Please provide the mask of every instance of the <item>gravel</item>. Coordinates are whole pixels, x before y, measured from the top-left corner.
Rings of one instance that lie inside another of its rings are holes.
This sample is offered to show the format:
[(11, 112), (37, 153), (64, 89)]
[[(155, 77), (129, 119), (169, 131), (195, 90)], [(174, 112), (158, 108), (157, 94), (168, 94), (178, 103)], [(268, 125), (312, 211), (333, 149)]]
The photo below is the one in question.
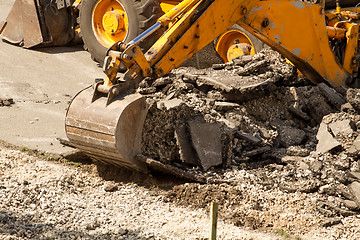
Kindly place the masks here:
[[(173, 203), (164, 201), (164, 196), (155, 194), (151, 187), (146, 188), (130, 182), (126, 183), (119, 183), (104, 180), (98, 176), (95, 165), (77, 167), (73, 165), (54, 161), (46, 161), (17, 150), (2, 148), (0, 154), (0, 239), (205, 239), (208, 235), (208, 217), (205, 209), (192, 209), (186, 206), (178, 206)], [(255, 232), (240, 228), (220, 220), (218, 226), (218, 234), (221, 239), (277, 239), (271, 234)], [(110, 189), (115, 191), (106, 191)]]
[[(45, 160), (22, 151), (1, 147), (0, 155), (0, 239), (205, 239), (208, 235), (208, 195), (202, 194), (217, 191), (212, 201), (218, 200), (220, 204), (220, 219), (218, 225), (218, 239), (281, 239), (286, 236), (292, 239), (358, 239), (360, 235), (360, 216), (341, 217), (338, 225), (327, 227), (320, 225), (327, 220), (316, 211), (315, 202), (322, 197), (317, 193), (309, 194), (297, 192), (289, 193), (279, 190), (270, 190), (256, 182), (255, 176), (243, 170), (232, 172), (234, 177), (246, 183), (251, 178), (254, 184), (241, 184), (235, 187), (224, 184), (217, 185), (209, 184), (202, 185), (194, 183), (176, 184), (166, 191), (158, 186), (145, 187), (131, 182), (121, 182), (107, 181), (99, 177), (95, 164), (77, 166), (77, 164)], [(174, 193), (187, 188), (202, 204), (195, 207), (195, 202), (186, 202), (185, 199), (194, 199), (182, 197), (173, 199)], [(234, 222), (236, 215), (246, 215), (247, 222)], [(255, 231), (253, 229), (257, 222), (265, 226)], [(226, 192), (237, 190), (231, 194)]]

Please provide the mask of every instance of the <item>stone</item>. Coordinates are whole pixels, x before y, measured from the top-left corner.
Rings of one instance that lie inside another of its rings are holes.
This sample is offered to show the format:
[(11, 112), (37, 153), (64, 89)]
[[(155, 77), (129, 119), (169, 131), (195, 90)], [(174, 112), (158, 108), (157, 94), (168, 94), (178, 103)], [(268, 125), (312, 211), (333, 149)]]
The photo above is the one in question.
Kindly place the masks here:
[(232, 61), (235, 65), (240, 66), (245, 66), (245, 65), (253, 60), (253, 56), (251, 55), (242, 55), (240, 56), (239, 56), (233, 59)]
[(341, 107), (341, 111), (344, 112), (349, 113), (354, 112), (354, 109), (351, 104), (347, 102), (348, 103), (343, 104)]
[(328, 128), (327, 124), (323, 123), (321, 123), (316, 137), (318, 139), (318, 143), (316, 147), (316, 151), (320, 153), (325, 153), (330, 151), (342, 145), (332, 136), (328, 130)]
[(146, 88), (150, 87), (149, 80), (148, 82), (146, 77), (145, 79), (140, 82), (139, 84), (139, 88)]
[(322, 94), (335, 106), (339, 109), (340, 109), (341, 105), (345, 104), (346, 101), (345, 100), (342, 95), (341, 95), (324, 83), (320, 83), (318, 86), (321, 91)]
[(355, 125), (351, 120), (347, 119), (345, 120), (333, 122), (328, 125), (331, 131), (335, 137), (340, 136), (347, 136), (353, 133), (354, 131)]
[(261, 143), (261, 139), (258, 138), (250, 134), (240, 132), (236, 132), (236, 136), (241, 139), (253, 144), (256, 145), (260, 143)]
[(263, 60), (253, 63), (251, 63), (247, 64), (244, 68), (237, 71), (236, 73), (240, 76), (246, 76), (251, 74), (255, 72), (265, 68), (269, 65), (269, 61), (267, 60)]
[(191, 143), (191, 140), (189, 136), (187, 127), (183, 124), (178, 124), (180, 125), (175, 126), (175, 136), (179, 149), (179, 153), (181, 161), (187, 164), (195, 165), (199, 165), (199, 163), (196, 158), (196, 153), (195, 153)]
[(3, 105), (6, 106), (10, 106), (11, 104), (11, 102), (7, 100), (3, 100)]
[(347, 100), (357, 112), (360, 112), (360, 89), (353, 89), (351, 88), (347, 90), (346, 94), (346, 98)]
[(227, 64), (213, 64), (212, 67), (214, 70), (220, 70), (225, 69), (226, 65)]
[(353, 198), (358, 205), (359, 207), (360, 205), (360, 183), (358, 182), (354, 182), (349, 185), (349, 189), (350, 191), (353, 196)]
[(323, 221), (322, 226), (324, 227), (328, 227), (342, 223), (341, 222), (341, 218), (336, 217), (334, 218), (328, 218)]
[(228, 120), (224, 118), (219, 118), (221, 119), (217, 120), (217, 122), (222, 123), (228, 128), (231, 130), (235, 130), (233, 131), (237, 130), (237, 126), (235, 122), (231, 121)]
[(239, 107), (239, 104), (230, 102), (225, 102), (215, 101), (214, 105), (214, 109), (219, 111), (223, 111), (225, 112), (233, 109)]
[(347, 150), (347, 154), (348, 152), (349, 156), (357, 156), (359, 154), (359, 150), (357, 149), (356, 148), (356, 147), (352, 145), (353, 146), (350, 146)]
[(304, 95), (304, 90), (301, 88), (294, 87), (290, 87), (289, 90), (289, 92), (292, 96), (296, 104), (297, 105), (301, 108), (305, 106), (306, 99)]
[(147, 88), (141, 88), (138, 90), (140, 94), (152, 94), (156, 92), (156, 90), (157, 92), (156, 87), (149, 87)]
[(305, 148), (303, 148), (299, 146), (291, 146), (287, 148), (287, 155), (294, 156), (298, 156), (305, 157), (309, 155), (310, 154), (310, 150), (309, 150)]
[(290, 87), (289, 90), (289, 92), (292, 96), (294, 101), (292, 105), (288, 107), (288, 111), (299, 117), (304, 120), (309, 121), (310, 119), (309, 115), (306, 113), (302, 111), (307, 108), (306, 107), (305, 103), (306, 101), (303, 91), (301, 88)]
[(189, 73), (185, 73), (184, 76), (183, 80), (184, 82), (188, 82), (193, 84), (197, 82), (196, 81), (198, 77), (198, 75), (193, 74)]
[(199, 76), (196, 82), (197, 85), (200, 90), (203, 85), (207, 86), (206, 88), (211, 87), (209, 88), (214, 88), (220, 91), (229, 92), (231, 92), (235, 89), (231, 86), (229, 86), (225, 84), (221, 81), (217, 79), (209, 77), (201, 76)]
[(341, 158), (339, 159), (338, 159), (334, 162), (334, 166), (335, 165), (337, 169), (342, 170), (346, 170), (350, 168), (350, 162), (348, 158), (343, 159)]
[(271, 147), (269, 146), (263, 146), (265, 147), (261, 147), (250, 151), (245, 152), (243, 155), (246, 157), (250, 157), (262, 154), (271, 150)]
[(187, 180), (201, 183), (205, 183), (206, 179), (202, 176), (192, 173), (188, 171), (185, 171), (182, 169), (169, 164), (165, 164), (159, 161), (150, 158), (142, 157), (141, 156), (141, 160), (145, 162), (149, 168), (154, 170), (173, 175), (180, 178), (187, 179)]
[(106, 186), (105, 186), (104, 190), (107, 192), (114, 192), (118, 190), (118, 187), (115, 185), (110, 184)]
[(286, 156), (286, 149), (284, 148), (275, 148), (277, 149), (272, 149), (270, 153), (267, 155), (271, 158), (273, 158), (279, 161), (282, 161), (282, 158)]
[(313, 120), (320, 124), (322, 122), (323, 116), (327, 115), (333, 112), (333, 107), (330, 106), (327, 102), (324, 96), (322, 95), (320, 90), (315, 88), (314, 87), (307, 97), (306, 102), (307, 109), (309, 110), (309, 114)]
[(311, 170), (315, 172), (315, 173), (319, 173), (323, 166), (323, 165), (321, 161), (316, 160), (310, 164), (310, 166)]
[(181, 107), (179, 106), (184, 103), (183, 102), (181, 99), (177, 98), (173, 98), (173, 99), (161, 101), (157, 103), (157, 107), (160, 109), (165, 108), (168, 110), (175, 108)]
[(169, 78), (159, 78), (155, 80), (152, 85), (154, 87), (161, 87), (166, 85), (172, 83), (172, 80)]
[(359, 172), (349, 171), (351, 172), (347, 172), (347, 176), (352, 179), (356, 181), (360, 181), (360, 172)]
[(269, 132), (266, 128), (260, 127), (258, 129), (259, 133), (262, 138), (269, 139), (271, 136)]
[(290, 156), (286, 155), (282, 157), (281, 160), (282, 163), (291, 164), (293, 165), (303, 160), (303, 157), (294, 156)]
[(281, 145), (285, 147), (289, 147), (295, 145), (300, 145), (303, 140), (305, 139), (306, 135), (306, 134), (303, 130), (296, 128), (288, 126), (281, 126), (279, 129), (279, 141)]
[(193, 146), (196, 151), (200, 161), (201, 165), (205, 171), (211, 167), (216, 166), (222, 164), (222, 153), (221, 134), (221, 130), (218, 124), (212, 123), (202, 122), (198, 120), (192, 120), (194, 121), (189, 121), (189, 125), (192, 142)]
[(302, 161), (300, 161), (299, 164), (299, 169), (306, 170), (310, 169), (309, 168), (309, 165), (306, 163)]
[(289, 112), (290, 112), (297, 116), (306, 121), (309, 121), (310, 119), (310, 118), (305, 112), (301, 111), (302, 110), (293, 106), (289, 106), (288, 108)]
[(360, 135), (358, 136), (357, 136), (353, 143), (353, 145), (357, 151), (360, 151)]
[(90, 223), (86, 226), (86, 230), (94, 230), (99, 227), (100, 227), (100, 224), (96, 221)]
[(342, 202), (344, 205), (344, 206), (353, 211), (357, 211), (359, 208), (356, 202), (354, 201), (348, 200), (344, 199), (346, 200), (342, 200)]
[(338, 185), (336, 188), (337, 192), (347, 199), (349, 200), (353, 200), (353, 196), (345, 185)]

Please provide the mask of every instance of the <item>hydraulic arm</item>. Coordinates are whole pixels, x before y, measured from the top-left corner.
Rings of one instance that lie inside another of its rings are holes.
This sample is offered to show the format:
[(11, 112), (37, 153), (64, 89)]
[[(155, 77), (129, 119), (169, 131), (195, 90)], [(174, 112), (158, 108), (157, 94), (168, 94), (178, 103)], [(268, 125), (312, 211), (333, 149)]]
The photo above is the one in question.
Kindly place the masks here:
[[(136, 157), (140, 153), (142, 125), (147, 112), (145, 100), (141, 95), (134, 93), (140, 81), (147, 77), (160, 77), (179, 66), (218, 36), (236, 23), (254, 35), (287, 58), (310, 80), (315, 83), (326, 82), (335, 87), (347, 84), (353, 84), (356, 79), (359, 66), (359, 55), (358, 51), (359, 37), (359, 11), (351, 10), (347, 13), (341, 11), (334, 13), (335, 18), (330, 21), (328, 17), (334, 14), (325, 12), (324, 2), (314, 4), (303, 1), (294, 0), (185, 0), (158, 20), (155, 25), (127, 44), (119, 42), (115, 44), (109, 49), (104, 64), (104, 70), (107, 76), (104, 81), (98, 81), (93, 88), (85, 89), (75, 97), (68, 110), (66, 122), (66, 131), (71, 142), (82, 150), (97, 159), (113, 163), (146, 172), (146, 164)], [(144, 55), (136, 44), (162, 27), (168, 27), (166, 31)], [(337, 37), (346, 43), (346, 48), (341, 56), (336, 55), (331, 44)], [(118, 77), (117, 70), (120, 64), (124, 64), (127, 70), (122, 78)]]

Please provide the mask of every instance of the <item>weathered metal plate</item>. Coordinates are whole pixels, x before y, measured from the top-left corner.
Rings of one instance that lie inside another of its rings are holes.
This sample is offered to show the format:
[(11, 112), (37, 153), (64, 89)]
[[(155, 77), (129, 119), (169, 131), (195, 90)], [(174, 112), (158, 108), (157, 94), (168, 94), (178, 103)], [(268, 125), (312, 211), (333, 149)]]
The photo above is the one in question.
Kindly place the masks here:
[(11, 43), (16, 44), (20, 44), (23, 40), (23, 26), (22, 22), (21, 5), (21, 1), (23, 0), (16, 0), (12, 7), (12, 8), (6, 20), (3, 25), (3, 26), (0, 30), (0, 36), (5, 40)]
[(37, 45), (42, 44), (43, 40), (40, 24), (36, 7), (34, 0), (16, 0), (1, 30), (0, 36), (5, 40), (11, 43), (15, 44), (22, 45), (27, 48), (30, 48)]
[(141, 153), (141, 139), (143, 126), (147, 111), (145, 98), (139, 94), (131, 94), (116, 98), (113, 102), (106, 106), (107, 97), (102, 97), (91, 103), (93, 92), (92, 88), (87, 88), (80, 92), (73, 100), (68, 109), (65, 125), (67, 135), (71, 143), (85, 153), (94, 159), (125, 167), (139, 171), (147, 172), (145, 163), (134, 157)]
[(26, 48), (30, 48), (37, 45), (41, 44), (43, 42), (43, 38), (41, 30), (41, 28), (36, 7), (34, 0), (22, 0), (22, 4), (21, 9), (23, 30), (24, 40), (24, 47)]

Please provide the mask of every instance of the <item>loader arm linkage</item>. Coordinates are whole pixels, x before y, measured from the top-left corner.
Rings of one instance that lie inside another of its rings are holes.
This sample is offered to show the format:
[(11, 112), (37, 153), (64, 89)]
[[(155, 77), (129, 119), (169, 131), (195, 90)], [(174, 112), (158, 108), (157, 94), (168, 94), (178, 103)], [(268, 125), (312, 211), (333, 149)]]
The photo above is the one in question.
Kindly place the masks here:
[[(128, 44), (116, 43), (109, 50), (104, 63), (104, 70), (107, 75), (106, 81), (96, 83), (93, 91), (89, 89), (85, 90), (75, 97), (67, 112), (66, 129), (69, 138), (75, 145), (95, 158), (100, 159), (110, 158), (116, 164), (146, 172), (146, 165), (135, 157), (140, 151), (143, 120), (147, 110), (144, 97), (134, 92), (141, 80), (147, 77), (161, 77), (184, 62), (236, 23), (277, 51), (292, 62), (303, 74), (307, 78), (314, 83), (327, 82), (335, 87), (352, 83), (357, 75), (359, 61), (358, 52), (359, 30), (359, 13), (355, 11), (352, 21), (340, 21), (329, 26), (326, 25), (325, 3), (315, 4), (295, 0), (185, 0), (158, 20), (155, 25)], [(347, 46), (342, 63), (334, 54), (329, 43), (329, 36), (339, 37), (339, 31), (341, 36), (347, 39)], [(144, 55), (136, 44), (158, 29), (167, 26), (167, 30)], [(121, 62), (128, 68), (122, 80), (117, 79), (116, 72)], [(114, 111), (118, 111), (112, 123), (98, 122), (106, 115), (114, 114)], [(125, 124), (129, 123), (120, 131), (119, 125)], [(111, 128), (101, 129), (104, 125), (111, 125)], [(121, 108), (113, 110), (117, 104)], [(135, 109), (129, 105), (136, 105)]]

